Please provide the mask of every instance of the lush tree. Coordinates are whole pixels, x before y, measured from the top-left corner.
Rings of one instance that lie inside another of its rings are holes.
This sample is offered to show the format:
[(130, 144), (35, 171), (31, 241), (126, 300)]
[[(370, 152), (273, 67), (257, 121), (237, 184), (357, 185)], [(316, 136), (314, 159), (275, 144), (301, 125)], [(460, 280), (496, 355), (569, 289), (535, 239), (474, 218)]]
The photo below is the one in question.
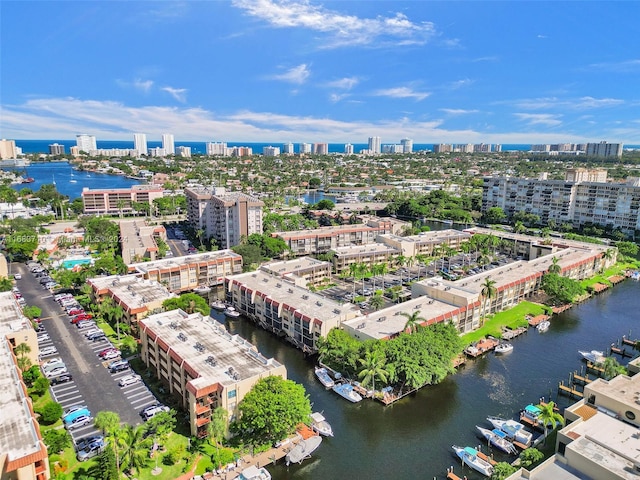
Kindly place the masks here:
[(38, 365), (35, 365), (22, 372), (24, 383), (30, 388), (38, 378), (42, 377), (41, 371)]
[(282, 439), (293, 433), (299, 423), (307, 421), (311, 411), (310, 401), (303, 386), (290, 380), (286, 380), (276, 376), (270, 376), (258, 381), (240, 403), (238, 407), (240, 413), (239, 417), (232, 425), (232, 430), (243, 437), (246, 443), (253, 445), (269, 445)]
[(501, 207), (490, 207), (484, 215), (484, 218), (487, 223), (494, 224), (500, 224), (506, 219), (506, 215), (504, 211)]
[(551, 426), (552, 430), (556, 428), (556, 426), (565, 424), (564, 417), (560, 413), (555, 410), (555, 403), (551, 401), (547, 403), (543, 404), (536, 405), (541, 411), (539, 415), (539, 419), (543, 425), (544, 429), (544, 438), (546, 443), (548, 427)]
[(35, 395), (41, 396), (46, 392), (50, 385), (50, 383), (48, 379), (44, 377), (40, 376), (40, 377), (36, 379), (33, 383), (32, 391)]
[(19, 257), (27, 258), (31, 258), (38, 245), (38, 235), (36, 231), (24, 229), (15, 232), (9, 235), (5, 236), (5, 249), (10, 253)]
[(413, 333), (417, 331), (421, 324), (427, 320), (420, 316), (421, 311), (417, 310), (411, 313), (401, 312), (401, 315), (407, 318), (404, 329), (403, 330), (410, 332), (408, 333)]
[(561, 266), (559, 265), (559, 261), (557, 257), (553, 256), (555, 257), (552, 257), (552, 261), (551, 264), (548, 269), (548, 272), (554, 274), (560, 274), (561, 270)]
[(100, 480), (119, 480), (120, 477), (118, 465), (116, 456), (112, 448), (106, 448), (98, 457), (98, 469), (100, 473)]
[(115, 252), (119, 250), (120, 246), (119, 236), (120, 230), (118, 224), (106, 218), (94, 216), (86, 216), (79, 219), (78, 226), (85, 229), (85, 234), (83, 238), (84, 243), (101, 251), (108, 250)]
[(524, 468), (530, 469), (531, 466), (534, 465), (544, 459), (544, 454), (539, 450), (535, 448), (531, 447), (524, 450), (519, 456), (521, 464)]
[(41, 416), (42, 419), (45, 424), (50, 424), (54, 423), (62, 417), (63, 411), (62, 406), (58, 403), (53, 401), (49, 401), (42, 407)]
[(358, 360), (362, 343), (350, 336), (348, 333), (341, 329), (334, 328), (330, 330), (326, 338), (322, 336), (318, 341), (318, 350), (322, 362), (335, 369), (351, 375), (355, 375), (358, 367)]
[(603, 368), (604, 370), (603, 375), (605, 379), (609, 380), (618, 375), (627, 373), (626, 367), (622, 365), (613, 357), (606, 357), (603, 363)]
[(243, 260), (243, 267), (245, 271), (250, 271), (255, 269), (262, 261), (262, 254), (261, 249), (259, 246), (251, 244), (240, 244), (231, 248), (236, 253), (242, 256)]
[(153, 437), (160, 442), (164, 442), (168, 436), (176, 427), (176, 413), (174, 409), (167, 412), (160, 412), (150, 419), (144, 424), (145, 428), (145, 435)]
[(47, 447), (50, 454), (62, 452), (63, 450), (72, 445), (72, 440), (70, 434), (66, 430), (62, 429), (50, 429), (45, 431), (43, 435), (43, 439)]
[(35, 318), (39, 318), (41, 316), (42, 312), (42, 311), (39, 307), (35, 306), (27, 306), (22, 309), (24, 316), (31, 320)]
[(254, 245), (260, 247), (261, 255), (266, 258), (273, 258), (279, 256), (288, 249), (286, 242), (280, 238), (273, 237), (268, 234), (253, 234), (248, 237), (247, 243), (250, 245)]
[(122, 466), (132, 473), (136, 472), (147, 465), (149, 459), (148, 452), (153, 441), (150, 437), (145, 438), (144, 433), (144, 426), (141, 425), (137, 426), (126, 424), (119, 439), (121, 448), (121, 458)]
[(379, 350), (373, 350), (371, 351), (367, 351), (364, 357), (359, 359), (362, 368), (359, 373), (358, 376), (362, 383), (365, 387), (371, 384), (374, 391), (375, 391), (375, 381), (377, 377), (379, 379), (386, 384), (388, 376), (388, 372), (385, 370), (386, 360), (383, 353)]
[(383, 306), (385, 302), (383, 297), (381, 295), (377, 294), (370, 298), (369, 302), (372, 308), (377, 311), (378, 310)]
[(621, 241), (616, 244), (617, 249), (622, 255), (632, 257), (636, 257), (639, 249), (638, 244), (628, 241)]
[(513, 466), (507, 462), (500, 462), (495, 465), (490, 480), (503, 480), (515, 473), (517, 469)]
[(549, 296), (552, 303), (561, 304), (566, 304), (570, 303), (578, 296), (584, 293), (584, 289), (578, 281), (553, 273), (548, 273), (543, 276), (541, 286), (542, 290)]
[(205, 316), (210, 314), (210, 308), (207, 301), (200, 295), (193, 293), (186, 293), (179, 296), (165, 300), (162, 305), (165, 311), (180, 309), (188, 313), (193, 313), (198, 312)]
[(486, 308), (487, 302), (491, 303), (491, 300), (497, 295), (497, 290), (495, 286), (496, 282), (493, 280), (487, 277), (481, 285), (480, 293), (483, 300), (483, 311), (482, 318), (486, 317)]
[(327, 210), (331, 211), (335, 208), (335, 204), (333, 201), (326, 199), (322, 199), (324, 200), (321, 200), (315, 204), (308, 207), (312, 210)]
[(213, 412), (208, 428), (209, 439), (211, 443), (215, 444), (216, 450), (217, 452), (219, 449), (219, 444), (223, 441), (227, 428), (228, 412), (222, 407), (217, 407)]
[(11, 291), (13, 287), (13, 284), (10, 278), (1, 278), (0, 281), (0, 292), (4, 292)]
[(120, 427), (120, 419), (119, 415), (115, 412), (107, 411), (102, 411), (97, 413), (94, 423), (97, 428), (102, 431), (103, 435), (109, 435)]

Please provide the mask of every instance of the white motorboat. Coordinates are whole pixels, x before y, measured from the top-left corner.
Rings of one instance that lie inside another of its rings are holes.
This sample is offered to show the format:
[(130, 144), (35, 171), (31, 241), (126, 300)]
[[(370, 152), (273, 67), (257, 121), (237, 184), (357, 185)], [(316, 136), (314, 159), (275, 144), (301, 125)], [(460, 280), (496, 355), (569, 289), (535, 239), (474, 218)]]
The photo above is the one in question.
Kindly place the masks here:
[(320, 445), (323, 439), (318, 435), (310, 437), (306, 440), (303, 440), (290, 450), (285, 457), (287, 467), (291, 463), (301, 463), (305, 459), (311, 456), (311, 455)]
[(494, 350), (496, 354), (504, 354), (512, 352), (514, 348), (512, 344), (510, 343), (502, 343), (498, 345), (497, 345)]
[(224, 311), (224, 315), (227, 317), (232, 318), (236, 318), (240, 316), (241, 314), (232, 306), (228, 306)]
[(311, 424), (312, 429), (321, 435), (333, 437), (333, 433), (331, 425), (327, 422), (324, 416), (319, 412), (314, 412), (310, 415), (312, 422), (312, 426)]
[(334, 387), (335, 383), (333, 379), (330, 376), (326, 368), (322, 367), (315, 367), (315, 375), (323, 385), (326, 388), (330, 388)]
[(356, 392), (351, 384), (345, 383), (343, 384), (335, 385), (332, 389), (341, 396), (346, 399), (353, 403), (361, 402), (362, 396)]
[(201, 294), (206, 294), (210, 292), (211, 291), (211, 287), (207, 286), (199, 286), (194, 289), (194, 293)]
[(269, 472), (263, 467), (258, 468), (258, 466), (250, 465), (241, 472), (237, 479), (240, 480), (271, 480), (271, 476)]
[(506, 434), (508, 439), (518, 442), (528, 447), (532, 443), (533, 436), (531, 432), (527, 431), (524, 425), (514, 420), (491, 416), (486, 418), (493, 426), (493, 427), (502, 431)]
[(492, 465), (487, 461), (478, 456), (478, 451), (471, 447), (461, 447), (454, 445), (452, 447), (456, 454), (462, 461), (465, 464), (484, 475), (490, 477), (494, 470)]
[(551, 324), (550, 321), (546, 320), (538, 324), (536, 328), (539, 333), (543, 333), (549, 330)]
[(583, 358), (588, 361), (596, 364), (604, 362), (605, 357), (603, 351), (592, 350), (590, 351), (580, 351), (579, 349), (578, 353), (580, 353)]
[(210, 306), (214, 309), (220, 311), (222, 311), (226, 309), (227, 305), (221, 300), (216, 300), (212, 302)]
[(502, 451), (508, 454), (516, 454), (517, 451), (514, 445), (507, 439), (507, 435), (502, 431), (496, 428), (492, 430), (485, 429), (479, 426), (476, 427), (483, 437), (488, 440), (490, 444)]

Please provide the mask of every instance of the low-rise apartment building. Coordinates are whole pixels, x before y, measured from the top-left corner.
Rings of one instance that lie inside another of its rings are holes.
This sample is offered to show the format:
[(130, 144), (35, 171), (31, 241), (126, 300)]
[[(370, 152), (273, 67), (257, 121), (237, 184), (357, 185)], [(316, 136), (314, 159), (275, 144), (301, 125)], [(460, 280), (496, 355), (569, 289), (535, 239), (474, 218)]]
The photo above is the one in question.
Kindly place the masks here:
[(123, 320), (134, 327), (143, 318), (152, 313), (160, 311), (165, 300), (175, 297), (174, 293), (169, 292), (166, 287), (154, 280), (148, 280), (136, 275), (112, 275), (114, 276), (98, 277), (87, 280), (92, 289), (94, 299), (98, 302), (102, 301), (106, 296), (113, 299), (114, 304), (122, 307), (125, 314)]
[(163, 187), (155, 185), (135, 185), (129, 188), (115, 189), (95, 189), (83, 188), (82, 194), (83, 206), (83, 213), (88, 214), (130, 214), (136, 211), (136, 203), (147, 203), (153, 207), (153, 200), (163, 197)]
[(334, 270), (337, 275), (349, 273), (352, 265), (356, 265), (363, 264), (370, 268), (371, 267), (378, 264), (383, 264), (387, 265), (393, 263), (396, 258), (402, 254), (400, 250), (382, 243), (374, 243), (370, 244), (357, 246), (348, 246), (336, 248), (330, 251), (334, 254), (332, 259)]
[(342, 322), (359, 315), (359, 310), (352, 304), (341, 304), (300, 287), (286, 282), (263, 271), (257, 271), (225, 278), (226, 297), (240, 312), (266, 329), (282, 336), (303, 351), (311, 353), (317, 351), (317, 341), (321, 336), (325, 337), (332, 328), (340, 326)]
[(12, 292), (2, 292), (0, 295), (0, 338), (6, 338), (13, 348), (24, 342), (31, 350), (23, 355), (29, 360), (31, 365), (39, 365), (39, 348), (37, 340), (37, 335), (30, 320), (22, 314), (22, 310), (18, 304)]
[(468, 241), (473, 236), (468, 232), (451, 229), (445, 230), (431, 231), (405, 237), (388, 234), (378, 236), (377, 241), (399, 250), (404, 257), (409, 258), (421, 255), (428, 256), (434, 256), (438, 247), (445, 245), (451, 248), (459, 249), (461, 244)]
[(291, 260), (270, 262), (261, 266), (260, 270), (264, 271), (272, 275), (279, 277), (288, 282), (303, 287), (309, 287), (318, 285), (331, 279), (332, 263), (315, 259), (310, 257), (302, 257)]
[(242, 256), (228, 249), (163, 259), (149, 262), (136, 263), (129, 265), (129, 271), (134, 271), (140, 274), (144, 279), (153, 280), (167, 287), (170, 292), (176, 293), (195, 289), (200, 286), (213, 286), (222, 284), (226, 276), (242, 273)]
[(140, 321), (141, 359), (169, 389), (170, 393), (181, 398), (183, 408), (188, 409), (191, 434), (198, 437), (207, 436), (209, 424), (214, 410), (220, 406), (227, 411), (229, 421), (238, 414), (238, 405), (257, 381), (268, 376), (278, 376), (287, 379), (286, 367), (273, 359), (264, 357), (251, 343), (239, 336), (228, 333), (223, 325), (212, 319), (196, 313), (188, 314), (180, 309), (152, 315)]
[(135, 262), (140, 262), (144, 259), (157, 260), (159, 251), (156, 239), (160, 239), (165, 242), (167, 238), (165, 227), (161, 225), (148, 225), (142, 220), (136, 220), (120, 221), (120, 239), (123, 261), (125, 265), (129, 265)]

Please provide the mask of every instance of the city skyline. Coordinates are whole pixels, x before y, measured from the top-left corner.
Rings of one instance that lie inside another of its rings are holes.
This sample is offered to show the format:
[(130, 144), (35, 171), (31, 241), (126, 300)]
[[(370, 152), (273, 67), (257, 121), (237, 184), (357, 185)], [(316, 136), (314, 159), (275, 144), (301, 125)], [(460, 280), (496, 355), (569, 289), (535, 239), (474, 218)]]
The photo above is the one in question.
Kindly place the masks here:
[[(408, 137), (415, 143), (582, 143), (602, 141), (640, 144), (640, 98), (634, 86), (640, 79), (639, 40), (630, 34), (640, 9), (636, 2), (577, 2), (559, 3), (521, 2), (335, 2), (255, 0), (235, 0), (231, 2), (2, 2), (2, 92), (0, 137), (22, 139), (72, 138), (85, 131), (103, 140), (131, 139), (131, 132), (144, 132), (151, 139), (171, 131), (177, 138), (198, 141), (225, 141), (229, 139), (283, 144), (301, 139), (318, 142), (345, 143), (376, 136), (386, 145)], [(27, 17), (38, 35), (23, 36), (21, 19)], [(215, 34), (208, 28), (215, 21)], [(550, 22), (550, 18), (571, 20)], [(34, 69), (47, 75), (33, 75)]]

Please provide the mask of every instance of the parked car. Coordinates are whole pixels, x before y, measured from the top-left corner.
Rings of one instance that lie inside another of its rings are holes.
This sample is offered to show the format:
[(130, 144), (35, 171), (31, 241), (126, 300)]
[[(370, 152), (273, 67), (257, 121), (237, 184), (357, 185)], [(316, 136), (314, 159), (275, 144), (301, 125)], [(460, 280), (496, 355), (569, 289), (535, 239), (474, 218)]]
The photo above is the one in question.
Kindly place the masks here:
[(64, 364), (61, 358), (59, 357), (55, 357), (57, 358), (50, 359), (47, 361), (41, 364), (41, 366), (44, 370), (45, 369), (50, 366), (56, 364)]
[(84, 321), (79, 321), (76, 325), (78, 329), (85, 329), (91, 327), (96, 327), (96, 323), (91, 320), (82, 320)]
[(90, 424), (93, 420), (92, 416), (83, 415), (76, 418), (71, 422), (67, 424), (65, 424), (65, 429), (66, 427), (69, 431), (70, 430), (81, 427), (82, 426)]
[(59, 376), (68, 373), (68, 371), (66, 367), (57, 367), (50, 371), (46, 372), (45, 373), (45, 377), (50, 378)]
[(131, 374), (121, 378), (118, 382), (119, 387), (125, 387), (137, 383), (141, 380), (140, 376), (135, 374)]
[(16, 280), (20, 280), (22, 277), (20, 273), (16, 273), (15, 275), (14, 273), (14, 279)]
[(100, 357), (102, 357), (105, 355), (109, 353), (117, 350), (115, 347), (111, 346), (102, 350), (96, 354)]
[(87, 408), (86, 406), (82, 405), (75, 405), (73, 406), (68, 408), (63, 411), (63, 420), (69, 415), (73, 413)]
[(124, 360), (117, 360), (109, 364), (109, 369), (111, 373), (114, 373), (126, 370), (130, 367), (129, 366), (128, 361)]
[(161, 412), (167, 412), (169, 411), (169, 407), (162, 405), (156, 405), (152, 407), (145, 409), (142, 414), (143, 419), (146, 421), (152, 418), (156, 415)]
[(98, 455), (104, 451), (105, 447), (104, 442), (95, 442), (90, 444), (81, 450), (77, 451), (77, 457), (78, 461), (82, 462), (94, 457)]
[(106, 338), (105, 332), (101, 331), (97, 331), (99, 332), (93, 332), (86, 335), (87, 340), (95, 341)]
[(76, 441), (75, 447), (77, 451), (84, 449), (88, 446), (95, 443), (100, 443), (105, 445), (105, 440), (103, 435), (93, 435), (81, 438)]
[(73, 380), (72, 374), (66, 373), (49, 379), (51, 386), (66, 383)]
[(104, 360), (111, 360), (116, 359), (120, 357), (121, 353), (119, 350), (113, 350), (102, 356), (103, 361)]
[(85, 311), (82, 309), (74, 308), (68, 312), (68, 315), (73, 316), (83, 314), (85, 314)]
[(43, 357), (56, 354), (57, 352), (58, 354), (56, 347), (52, 346), (48, 346), (40, 350), (40, 357)]

